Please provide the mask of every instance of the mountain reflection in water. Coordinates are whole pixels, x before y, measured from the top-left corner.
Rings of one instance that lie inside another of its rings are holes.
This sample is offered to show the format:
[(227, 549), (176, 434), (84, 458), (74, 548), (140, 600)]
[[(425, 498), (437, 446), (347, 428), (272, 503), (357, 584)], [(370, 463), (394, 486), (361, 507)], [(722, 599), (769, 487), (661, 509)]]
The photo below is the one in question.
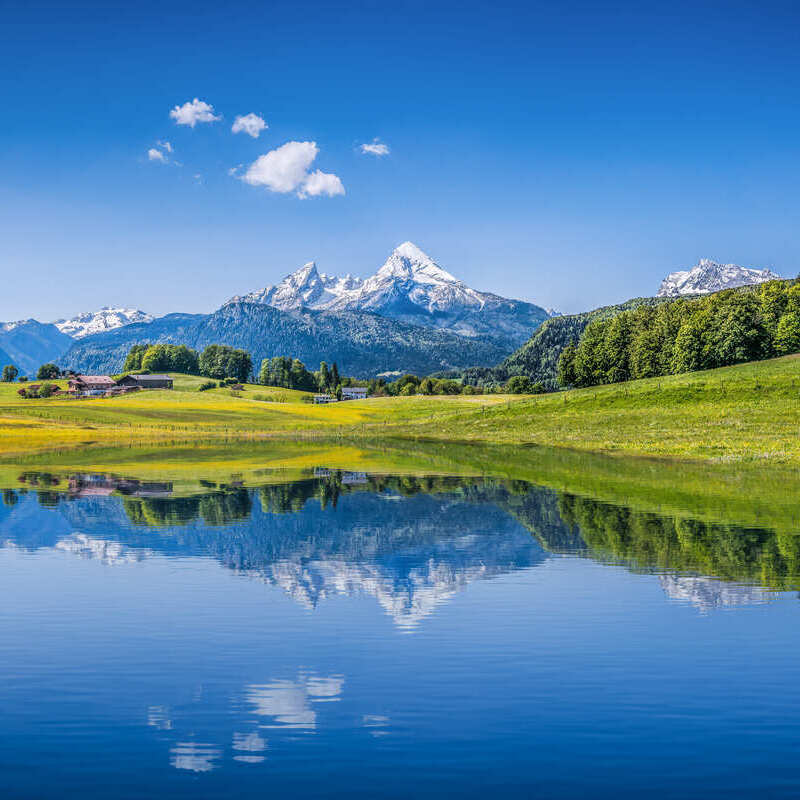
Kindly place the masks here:
[(296, 602), (311, 609), (330, 596), (363, 594), (375, 598), (400, 628), (411, 631), (435, 609), (471, 583), (536, 566), (555, 555), (576, 555), (624, 565), (635, 571), (659, 572), (664, 595), (673, 600), (693, 603), (700, 611), (768, 602), (771, 590), (795, 589), (800, 568), (800, 537), (633, 510), (517, 481), (451, 477), (381, 476), (319, 468), (302, 480), (247, 489), (235, 482), (218, 484), (201, 481), (202, 492), (176, 497), (172, 483), (134, 480), (106, 475), (76, 474), (65, 478), (47, 473), (21, 473), (18, 488), (4, 490), (0, 510), (0, 536), (8, 545), (28, 550), (51, 548), (115, 565), (139, 561), (152, 556), (212, 558), (232, 570), (279, 587)]
[(664, 514), (640, 500), (635, 508), (510, 479), (376, 475), (321, 467), (291, 481), (287, 473), (264, 473), (264, 486), (243, 486), (243, 479), (153, 481), (106, 474), (21, 472), (0, 502), (0, 769), (4, 798), (56, 797), (60, 800), (264, 797), (420, 798), (545, 797), (797, 797), (800, 687), (796, 590), (800, 537), (783, 530), (745, 527), (720, 517), (718, 504), (704, 514)]

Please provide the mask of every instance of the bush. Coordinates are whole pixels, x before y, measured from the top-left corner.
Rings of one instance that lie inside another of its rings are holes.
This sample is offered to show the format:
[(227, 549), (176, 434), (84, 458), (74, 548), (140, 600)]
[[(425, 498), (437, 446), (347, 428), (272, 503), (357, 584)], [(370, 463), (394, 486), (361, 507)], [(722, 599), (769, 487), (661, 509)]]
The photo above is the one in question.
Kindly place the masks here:
[(506, 385), (505, 389), (507, 393), (516, 394), (531, 394), (533, 389), (529, 378), (526, 376), (517, 375), (510, 378)]
[(39, 398), (50, 398), (53, 394), (59, 390), (59, 387), (55, 384), (44, 383), (39, 390)]
[(217, 388), (217, 383), (214, 381), (207, 381), (198, 386), (198, 391), (202, 392), (208, 390)]
[(16, 380), (21, 383), (27, 382), (28, 380), (27, 376), (21, 376)]

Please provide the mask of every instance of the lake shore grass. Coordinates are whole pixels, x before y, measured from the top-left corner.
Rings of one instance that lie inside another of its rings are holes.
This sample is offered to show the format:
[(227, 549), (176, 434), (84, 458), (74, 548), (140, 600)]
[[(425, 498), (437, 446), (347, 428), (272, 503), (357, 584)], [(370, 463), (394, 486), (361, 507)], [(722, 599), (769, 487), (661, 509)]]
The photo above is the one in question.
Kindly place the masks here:
[(112, 398), (25, 400), (17, 396), (18, 384), (0, 384), (0, 463), (69, 451), (90, 452), (98, 448), (162, 445), (184, 441), (241, 442), (278, 439), (364, 443), (412, 441), (518, 446), (535, 445), (588, 452), (686, 460), (711, 464), (750, 464), (800, 466), (800, 357), (793, 356), (720, 369), (536, 396), (481, 395), (436, 397), (419, 396), (382, 398), (316, 406), (304, 401), (303, 393), (248, 384), (240, 394), (223, 388), (202, 392), (196, 390), (203, 379), (176, 375), (174, 391), (146, 391)]

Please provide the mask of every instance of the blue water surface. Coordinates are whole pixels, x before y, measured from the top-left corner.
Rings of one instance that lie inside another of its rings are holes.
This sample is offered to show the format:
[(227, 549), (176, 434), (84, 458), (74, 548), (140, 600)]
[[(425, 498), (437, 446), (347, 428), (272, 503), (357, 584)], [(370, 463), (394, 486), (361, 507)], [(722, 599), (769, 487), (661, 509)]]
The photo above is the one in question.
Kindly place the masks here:
[[(665, 563), (640, 563), (596, 546), (597, 532), (569, 512), (569, 500), (546, 488), (457, 480), (409, 484), (352, 474), (331, 491), (330, 475), (262, 490), (214, 486), (194, 497), (176, 497), (168, 485), (117, 485), (103, 477), (72, 479), (69, 491), (49, 491), (38, 483), (5, 493), (0, 516), (0, 774), (3, 798), (458, 797), (797, 797), (800, 793), (800, 618), (797, 595), (752, 580), (752, 564), (742, 563), (742, 576), (719, 576)], [(700, 532), (735, 551), (740, 540), (769, 542), (770, 531), (706, 530)], [(631, 512), (598, 504), (590, 517), (612, 514), (623, 535), (633, 527)]]

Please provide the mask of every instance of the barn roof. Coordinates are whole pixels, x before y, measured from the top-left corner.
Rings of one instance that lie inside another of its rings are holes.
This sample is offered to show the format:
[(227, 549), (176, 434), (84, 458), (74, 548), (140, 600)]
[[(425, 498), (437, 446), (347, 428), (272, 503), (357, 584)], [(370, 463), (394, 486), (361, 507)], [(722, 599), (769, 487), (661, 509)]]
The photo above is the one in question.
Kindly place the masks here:
[(85, 375), (81, 374), (75, 376), (74, 380), (87, 383), (103, 383), (111, 385), (116, 383), (110, 376), (104, 375)]

